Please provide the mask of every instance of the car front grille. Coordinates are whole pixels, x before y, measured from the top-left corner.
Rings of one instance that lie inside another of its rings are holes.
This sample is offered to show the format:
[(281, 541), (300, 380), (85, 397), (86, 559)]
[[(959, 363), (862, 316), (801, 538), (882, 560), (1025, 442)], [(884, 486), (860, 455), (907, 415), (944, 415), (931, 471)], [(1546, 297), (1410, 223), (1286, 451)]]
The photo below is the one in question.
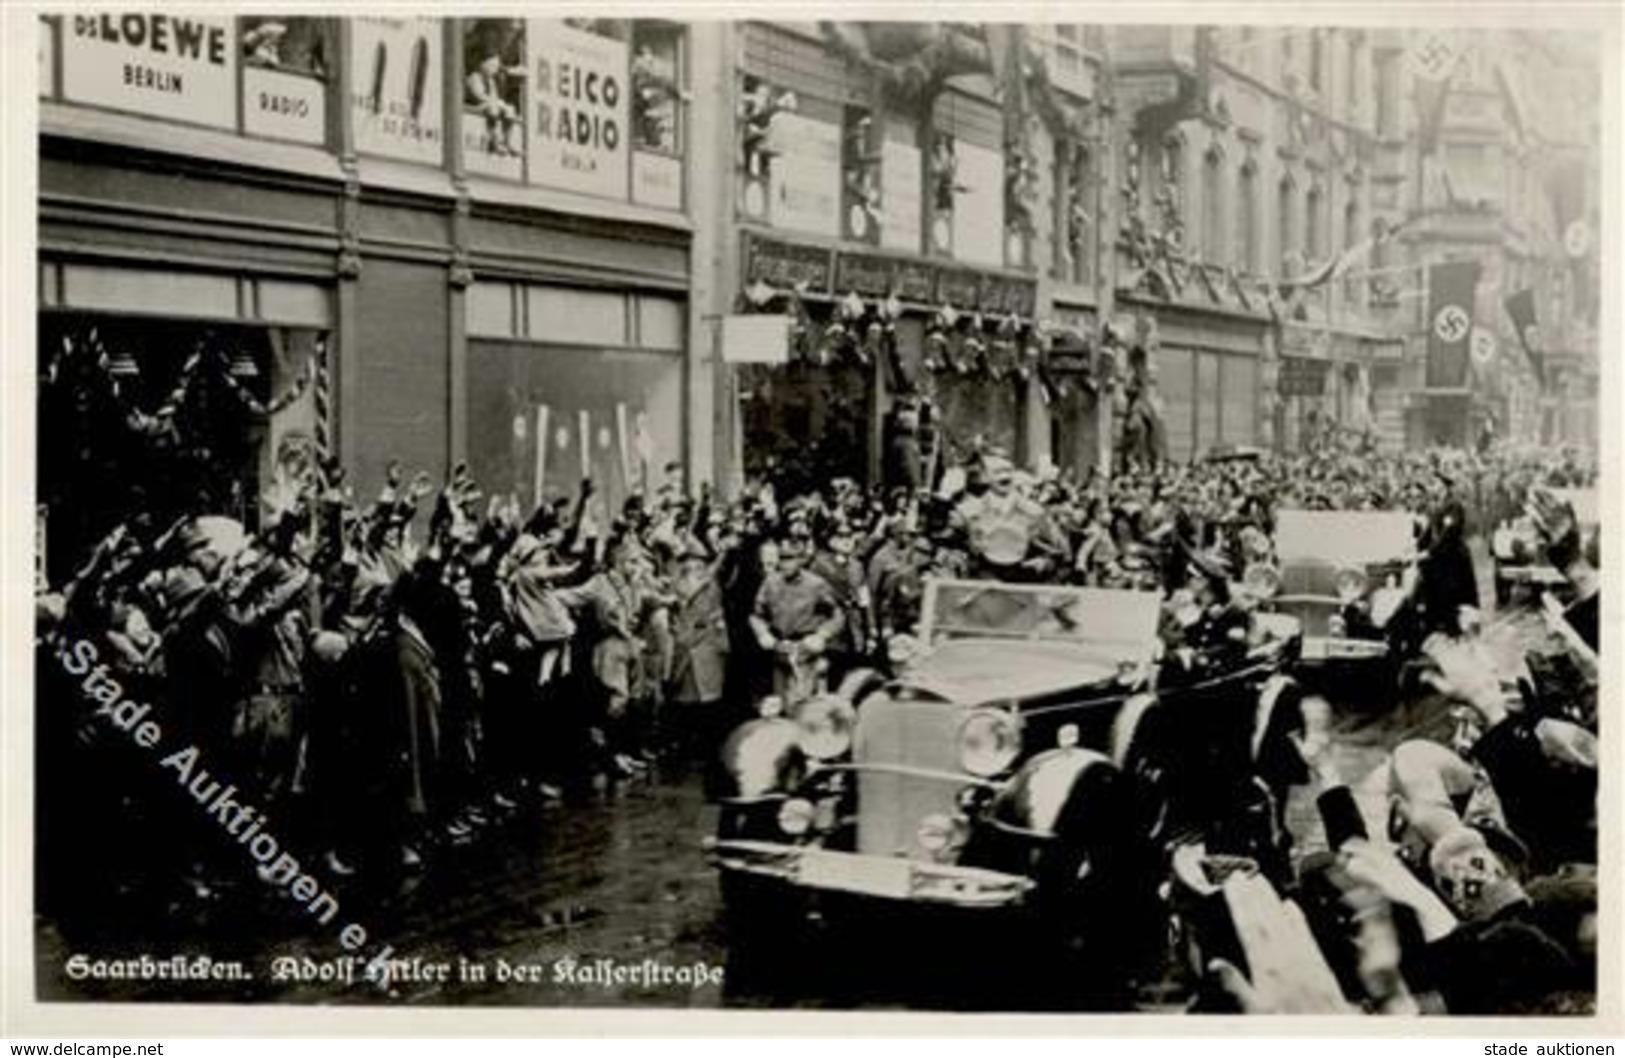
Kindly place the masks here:
[(857, 784), (858, 806), (857, 844), (859, 853), (927, 857), (917, 842), (919, 823), (934, 812), (951, 815), (957, 810), (956, 795), (970, 780), (953, 778), (961, 773), (958, 755), (958, 728), (964, 711), (945, 702), (883, 699), (869, 703), (860, 711), (854, 741), (854, 762), (858, 767)]

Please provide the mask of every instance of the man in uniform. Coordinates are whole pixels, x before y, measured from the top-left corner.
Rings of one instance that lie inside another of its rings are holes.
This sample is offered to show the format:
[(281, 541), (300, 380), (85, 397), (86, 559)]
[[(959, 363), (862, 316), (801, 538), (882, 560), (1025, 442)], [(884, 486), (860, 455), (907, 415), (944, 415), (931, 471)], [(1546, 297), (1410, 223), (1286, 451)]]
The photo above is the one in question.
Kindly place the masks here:
[(761, 648), (774, 657), (774, 692), (783, 697), (803, 697), (818, 692), (826, 665), (824, 654), (833, 637), (841, 631), (845, 618), (834, 590), (826, 580), (807, 569), (810, 547), (807, 537), (791, 534), (780, 544), (777, 568), (769, 573), (758, 592), (750, 618), (750, 627)]
[(1014, 468), (1003, 456), (991, 455), (984, 458), (983, 463), (988, 488), (984, 494), (964, 500), (953, 513), (952, 521), (967, 537), (975, 566), (970, 576), (1007, 580), (1045, 580), (1068, 551), (1065, 538), (1056, 528), (1044, 507), (1016, 489)]

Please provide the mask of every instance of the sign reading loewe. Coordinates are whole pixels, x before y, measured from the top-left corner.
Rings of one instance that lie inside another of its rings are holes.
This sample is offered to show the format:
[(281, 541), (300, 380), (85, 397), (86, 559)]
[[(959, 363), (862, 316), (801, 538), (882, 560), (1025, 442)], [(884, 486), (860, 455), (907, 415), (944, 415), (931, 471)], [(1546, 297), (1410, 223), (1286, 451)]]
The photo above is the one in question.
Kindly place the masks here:
[(232, 19), (151, 14), (68, 15), (68, 29), (63, 38), (63, 94), (69, 101), (229, 129), (236, 125), (236, 56)]

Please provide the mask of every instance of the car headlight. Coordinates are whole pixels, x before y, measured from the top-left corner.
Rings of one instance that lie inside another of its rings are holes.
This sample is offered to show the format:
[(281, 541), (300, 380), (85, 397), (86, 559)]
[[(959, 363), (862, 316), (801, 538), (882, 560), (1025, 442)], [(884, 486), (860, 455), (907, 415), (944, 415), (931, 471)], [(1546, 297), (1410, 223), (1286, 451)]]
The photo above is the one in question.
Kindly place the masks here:
[(783, 803), (778, 814), (778, 823), (783, 832), (791, 836), (799, 836), (806, 833), (811, 827), (816, 815), (816, 808), (812, 803), (802, 798), (790, 798)]
[(1337, 572), (1334, 583), (1339, 599), (1346, 604), (1364, 596), (1369, 586), (1368, 578), (1363, 571), (1355, 568), (1344, 568)]
[(1340, 638), (1345, 636), (1347, 631), (1347, 626), (1346, 621), (1342, 614), (1332, 614), (1328, 619), (1328, 635)]
[(1009, 714), (995, 710), (980, 710), (970, 714), (962, 724), (959, 733), (960, 762), (965, 771), (984, 778), (1002, 773), (1013, 764), (1020, 750), (1020, 734), (1015, 720)]
[(794, 718), (800, 730), (799, 743), (804, 753), (815, 760), (828, 760), (844, 754), (851, 747), (856, 713), (850, 702), (837, 695), (822, 695), (805, 701), (797, 708)]
[(1256, 597), (1262, 599), (1272, 598), (1280, 590), (1280, 572), (1272, 565), (1260, 562), (1249, 565), (1243, 573), (1243, 585)]

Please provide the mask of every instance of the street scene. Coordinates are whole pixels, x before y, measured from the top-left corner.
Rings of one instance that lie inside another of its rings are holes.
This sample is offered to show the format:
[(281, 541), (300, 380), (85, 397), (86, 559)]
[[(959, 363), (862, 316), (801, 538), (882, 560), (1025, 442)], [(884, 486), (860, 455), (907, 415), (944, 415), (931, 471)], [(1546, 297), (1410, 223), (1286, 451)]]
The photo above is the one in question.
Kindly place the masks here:
[(1195, 1014), (1592, 1015), (1597, 1004), (1600, 535), (1600, 43), (1583, 30), (468, 17), (207, 16), (191, 12), (41, 15), (35, 588), (34, 992), (42, 1002)]

